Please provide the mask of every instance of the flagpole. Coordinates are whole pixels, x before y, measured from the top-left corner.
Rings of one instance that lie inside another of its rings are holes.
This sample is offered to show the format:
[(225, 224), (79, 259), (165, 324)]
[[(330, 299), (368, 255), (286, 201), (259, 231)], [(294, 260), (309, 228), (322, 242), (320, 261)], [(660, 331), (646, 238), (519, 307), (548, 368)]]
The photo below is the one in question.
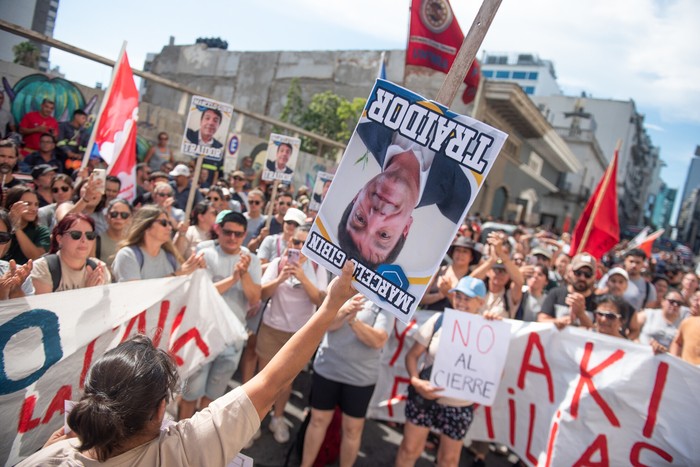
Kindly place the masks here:
[(403, 78), (402, 85), (407, 88), (406, 77), (407, 71), (407, 67), (406, 63), (408, 58), (407, 56), (409, 49), (411, 30), (412, 8), (412, 0), (409, 3), (408, 27), (408, 31), (406, 45), (406, 55), (404, 58), (404, 63)]
[(86, 167), (89, 160), (96, 137), (96, 129), (97, 129), (103, 113), (112, 91), (114, 80), (127, 46), (127, 41), (123, 41), (123, 44), (117, 59), (113, 68), (109, 86), (104, 94), (96, 120), (93, 122), (93, 126), (87, 147), (86, 152), (83, 157), (81, 165), (81, 170)]
[(490, 26), (501, 3), (501, 0), (484, 0), (469, 30), (439, 91), (435, 100), (445, 106), (450, 107), (457, 93), (459, 87), (463, 81)]
[(598, 190), (597, 197), (592, 212), (589, 218), (582, 238), (578, 245), (576, 253), (577, 254), (581, 253), (587, 242), (599, 209), (602, 204), (604, 196), (607, 191), (610, 179), (612, 175), (612, 169), (617, 160), (622, 143), (621, 139), (618, 139), (615, 150), (614, 149), (613, 159), (610, 163), (605, 173), (602, 186), (600, 190)]

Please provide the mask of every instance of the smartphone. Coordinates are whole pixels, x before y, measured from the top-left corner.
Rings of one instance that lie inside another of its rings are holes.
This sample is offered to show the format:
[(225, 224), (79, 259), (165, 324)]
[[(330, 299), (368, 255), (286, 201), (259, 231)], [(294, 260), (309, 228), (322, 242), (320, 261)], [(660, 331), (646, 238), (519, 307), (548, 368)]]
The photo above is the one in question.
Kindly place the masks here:
[(288, 262), (295, 265), (298, 264), (299, 260), (300, 250), (298, 249), (293, 249), (291, 248), (287, 250), (287, 254)]
[(534, 256), (528, 256), (526, 259), (526, 264), (529, 265), (534, 266), (538, 264), (538, 261), (536, 257)]
[(106, 175), (106, 170), (104, 169), (94, 169), (92, 173), (93, 175), (93, 180), (98, 181), (96, 180), (101, 180), (101, 187), (100, 189), (101, 193), (105, 193)]

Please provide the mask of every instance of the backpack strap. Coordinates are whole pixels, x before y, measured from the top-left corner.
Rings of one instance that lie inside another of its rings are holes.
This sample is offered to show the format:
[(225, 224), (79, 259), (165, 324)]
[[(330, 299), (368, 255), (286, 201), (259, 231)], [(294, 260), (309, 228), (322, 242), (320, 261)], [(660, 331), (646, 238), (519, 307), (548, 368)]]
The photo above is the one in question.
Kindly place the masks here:
[(441, 312), (440, 316), (437, 318), (434, 324), (432, 333), (428, 344), (427, 347), (429, 349), (432, 342), (434, 336), (437, 331), (441, 328), (443, 320), (444, 314), (445, 313)]
[(645, 281), (646, 288), (645, 289), (645, 296), (643, 301), (642, 308), (646, 308), (647, 303), (649, 298), (651, 285), (650, 284), (648, 281)]
[(60, 283), (62, 276), (62, 271), (59, 258), (57, 254), (50, 254), (45, 256), (51, 277), (52, 281), (52, 291), (56, 291)]
[[(139, 246), (135, 245), (130, 245), (129, 248), (131, 249), (135, 256), (139, 265), (139, 270), (141, 271), (144, 265), (144, 256), (143, 252)], [(177, 271), (178, 267), (177, 259), (175, 257), (172, 253), (166, 251), (166, 256), (174, 271)]]

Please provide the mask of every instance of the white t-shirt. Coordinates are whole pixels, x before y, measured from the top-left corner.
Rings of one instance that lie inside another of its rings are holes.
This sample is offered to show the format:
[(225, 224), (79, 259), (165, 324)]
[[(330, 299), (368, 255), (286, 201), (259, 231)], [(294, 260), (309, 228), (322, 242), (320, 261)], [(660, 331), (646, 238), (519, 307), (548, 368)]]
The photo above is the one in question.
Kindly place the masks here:
[[(313, 314), (316, 309), (299, 280), (291, 276), (278, 286), (271, 298), (269, 307), (265, 311), (263, 318), (265, 324), (277, 330), (292, 333), (298, 331), (308, 320)], [(315, 266), (310, 260), (306, 260), (302, 266), (303, 271), (306, 276), (318, 289), (323, 290), (327, 287), (328, 278), (326, 270), (320, 266)], [(280, 258), (276, 258), (270, 263), (261, 280), (262, 284), (272, 281), (279, 275), (279, 268)]]

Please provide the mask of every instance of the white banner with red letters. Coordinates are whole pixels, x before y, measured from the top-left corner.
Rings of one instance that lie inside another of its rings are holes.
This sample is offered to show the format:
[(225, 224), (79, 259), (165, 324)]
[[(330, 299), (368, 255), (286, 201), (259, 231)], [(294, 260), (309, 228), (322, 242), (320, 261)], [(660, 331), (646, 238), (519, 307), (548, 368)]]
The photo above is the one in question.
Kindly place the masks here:
[[(478, 407), (467, 438), (500, 442), (509, 447), (528, 465), (552, 466), (565, 465), (625, 465), (642, 466), (697, 465), (700, 453), (696, 427), (700, 418), (700, 369), (669, 355), (654, 355), (650, 347), (572, 327), (559, 331), (551, 325), (511, 321), (511, 340), (502, 380), (493, 407)], [(404, 356), (413, 343), (412, 335), (418, 324), (413, 321), (407, 325), (397, 321), (383, 356), (383, 364), (368, 415), (372, 418), (404, 422), (404, 403), (408, 379), (404, 366)], [(415, 317), (423, 323), (433, 312), (417, 312)]]
[(246, 340), (245, 328), (234, 316), (204, 271), (197, 271), (191, 276), (130, 282), (29, 297), (5, 302), (0, 306), (0, 418), (3, 422), (0, 432), (0, 464), (12, 465), (36, 451), (63, 422), (64, 400), (79, 400), (87, 371), (92, 363), (105, 352), (136, 333), (147, 334), (160, 347), (168, 350), (175, 358), (181, 378), (185, 378), (203, 364), (213, 359), (228, 344)]

